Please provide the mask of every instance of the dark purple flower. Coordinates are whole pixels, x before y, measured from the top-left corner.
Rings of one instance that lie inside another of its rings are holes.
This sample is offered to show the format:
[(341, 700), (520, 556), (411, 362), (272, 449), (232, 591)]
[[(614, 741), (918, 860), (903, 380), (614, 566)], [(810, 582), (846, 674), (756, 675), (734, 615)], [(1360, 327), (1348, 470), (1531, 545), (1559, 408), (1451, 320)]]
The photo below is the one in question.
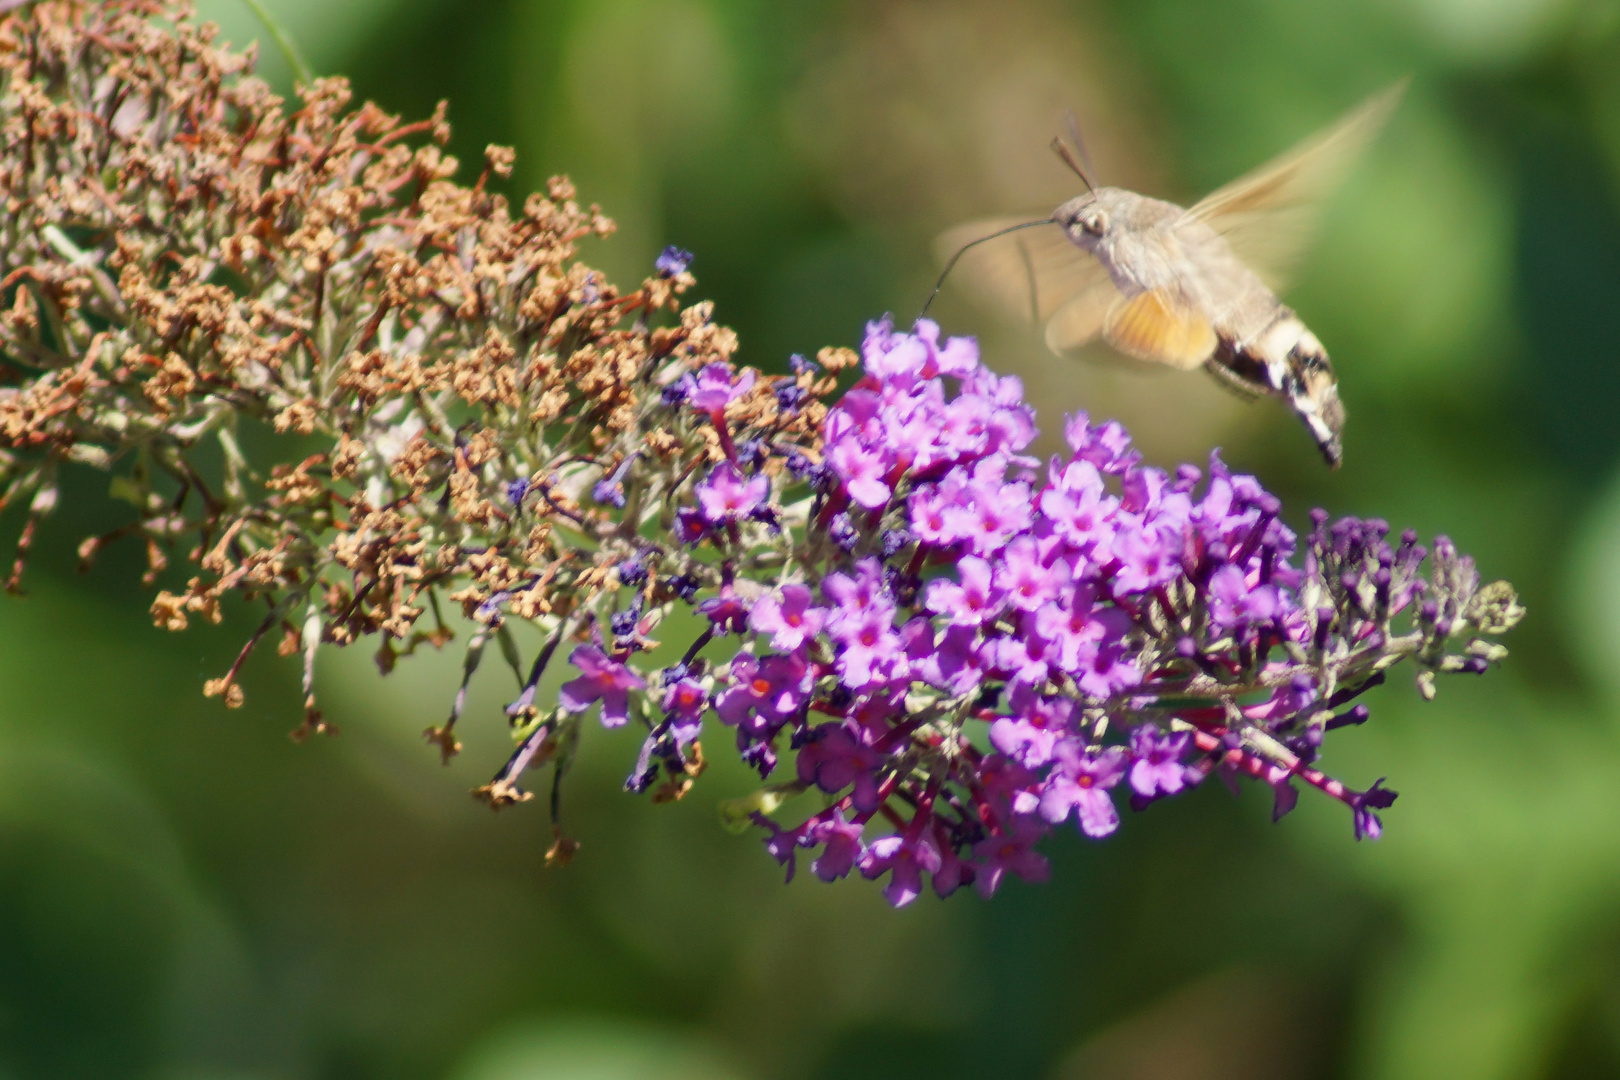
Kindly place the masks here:
[[(702, 716), (708, 705), (708, 697), (701, 684), (687, 675), (671, 683), (666, 687), (661, 704), (672, 723), (681, 729), (694, 729), (700, 727)], [(696, 737), (695, 729), (692, 735), (679, 739), (685, 743)]]
[(877, 809), (877, 788), (876, 771), (884, 762), (884, 755), (842, 724), (833, 722), (820, 725), (811, 733), (811, 741), (801, 749), (797, 762), (798, 777), (802, 783), (813, 784), (829, 794), (837, 794), (854, 785), (851, 794), (854, 807), (860, 814), (870, 814)]
[(790, 883), (796, 871), (796, 859), (797, 849), (802, 845), (804, 825), (788, 830), (784, 830), (772, 820), (756, 810), (750, 817), (757, 825), (768, 830), (769, 835), (764, 838), (763, 842), (768, 853), (786, 868), (785, 883)]
[(824, 819), (817, 821), (809, 830), (808, 837), (813, 843), (825, 845), (821, 854), (812, 861), (811, 869), (821, 880), (830, 882), (846, 876), (864, 852), (861, 836), (863, 829), (861, 824), (847, 822), (841, 810), (834, 808)]
[(698, 612), (707, 617), (720, 634), (742, 633), (746, 627), (750, 612), (748, 606), (729, 583), (722, 586), (719, 595), (701, 602), (697, 607)]
[(678, 540), (686, 545), (695, 544), (709, 534), (709, 526), (700, 509), (696, 507), (679, 507), (676, 512), (675, 533)]
[(880, 838), (868, 846), (858, 863), (862, 875), (870, 880), (889, 872), (891, 881), (884, 889), (885, 898), (895, 907), (903, 907), (916, 899), (922, 890), (921, 873), (926, 872), (933, 874), (939, 870), (942, 860), (939, 848), (927, 829), (917, 833), (893, 834)]
[(808, 393), (798, 385), (793, 378), (784, 377), (773, 381), (773, 390), (780, 410), (790, 416), (796, 414), (808, 399)]
[(1374, 811), (1389, 807), (1398, 798), (1398, 793), (1383, 787), (1384, 778), (1380, 778), (1366, 791), (1359, 793), (1351, 793), (1348, 801), (1353, 811), (1353, 825), (1356, 839), (1379, 839), (1382, 833), (1382, 822)]
[(1145, 801), (1176, 794), (1186, 786), (1186, 771), (1180, 760), (1190, 741), (1190, 733), (1184, 731), (1166, 734), (1150, 724), (1143, 724), (1132, 731), (1130, 743), (1131, 763), (1129, 774), (1130, 784), (1136, 796)]
[(558, 704), (567, 714), (585, 711), (593, 702), (601, 701), (601, 722), (606, 727), (622, 726), (628, 719), (628, 695), (630, 691), (644, 689), (646, 684), (639, 676), (625, 665), (611, 659), (594, 645), (580, 645), (570, 654), (569, 661), (582, 672), (580, 677), (563, 684), (559, 691)]
[(973, 846), (973, 852), (977, 860), (976, 884), (981, 894), (987, 898), (995, 893), (1004, 874), (1010, 870), (1028, 883), (1046, 882), (1051, 872), (1046, 859), (1033, 850), (1033, 846), (1047, 831), (1038, 820), (1027, 816), (1017, 816), (1007, 822), (1002, 833), (988, 837)]

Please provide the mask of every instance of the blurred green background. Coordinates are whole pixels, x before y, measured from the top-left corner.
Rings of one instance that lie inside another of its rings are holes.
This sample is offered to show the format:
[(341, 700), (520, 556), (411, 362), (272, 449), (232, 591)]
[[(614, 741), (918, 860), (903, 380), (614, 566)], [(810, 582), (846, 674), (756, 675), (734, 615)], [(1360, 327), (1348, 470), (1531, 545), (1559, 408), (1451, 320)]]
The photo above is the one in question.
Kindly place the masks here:
[[(929, 238), (967, 216), (1048, 208), (1074, 187), (1045, 144), (1073, 108), (1104, 180), (1185, 201), (1244, 171), (1403, 73), (1415, 78), (1402, 110), (1331, 210), (1292, 302), (1333, 352), (1350, 414), (1345, 469), (1329, 475), (1284, 409), (1240, 403), (1198, 378), (1055, 364), (1031, 334), (988, 320), (948, 291), (936, 312), (950, 331), (981, 333), (991, 365), (1023, 374), (1049, 432), (1075, 406), (1126, 419), (1154, 459), (1202, 458), (1212, 444), (1282, 494), (1297, 525), (1312, 504), (1449, 533), (1493, 576), (1515, 581), (1531, 609), (1504, 670), (1449, 682), (1425, 705), (1404, 676), (1371, 695), (1375, 721), (1330, 743), (1328, 768), (1360, 787), (1383, 775), (1402, 795), (1378, 844), (1355, 844), (1343, 808), (1313, 798), (1276, 828), (1262, 792), (1233, 801), (1217, 785), (1128, 820), (1105, 845), (1056, 834), (1052, 883), (891, 911), (867, 882), (782, 884), (756, 841), (720, 831), (713, 804), (750, 786), (738, 768), (716, 767), (683, 804), (655, 807), (617, 791), (636, 751), (634, 734), (592, 732), (564, 811), (584, 849), (566, 872), (542, 869), (549, 827), (535, 804), (495, 816), (466, 796), (506, 754), (507, 672), (486, 664), (464, 730), (468, 752), (445, 770), (419, 733), (448, 709), (458, 658), (420, 655), (383, 680), (360, 649), (322, 659), (322, 693), (341, 734), (297, 747), (295, 669), (265, 656), (252, 664), (243, 711), (200, 698), (201, 681), (226, 669), (247, 623), (167, 635), (150, 627), (135, 551), (110, 553), (88, 578), (73, 575), (73, 543), (117, 517), (85, 475), (47, 531), (28, 600), (0, 602), (0, 1078), (553, 1078), (1193, 1080), (1620, 1077), (1620, 5), (1613, 0), (878, 0), (812, 3), (747, 0), (266, 0), (319, 72), (351, 74), (361, 95), (416, 116), (447, 96), (464, 162), (493, 140), (518, 147), (517, 197), (562, 170), (622, 223), (621, 234), (585, 254), (621, 280), (637, 280), (665, 242), (692, 249), (701, 290), (740, 334), (745, 362), (780, 369), (791, 352), (856, 342), (865, 318), (915, 312), (930, 282)], [(265, 35), (239, 0), (201, 5), (236, 43)], [(262, 70), (285, 88), (287, 65), (266, 47)]]

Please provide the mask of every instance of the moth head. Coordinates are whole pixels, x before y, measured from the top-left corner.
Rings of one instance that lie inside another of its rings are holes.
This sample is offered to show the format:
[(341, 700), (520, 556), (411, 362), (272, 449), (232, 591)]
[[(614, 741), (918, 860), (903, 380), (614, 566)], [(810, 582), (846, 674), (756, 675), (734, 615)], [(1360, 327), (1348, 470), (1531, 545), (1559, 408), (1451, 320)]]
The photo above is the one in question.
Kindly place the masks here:
[(1104, 204), (1105, 200), (1096, 194), (1091, 194), (1072, 200), (1059, 208), (1055, 218), (1065, 229), (1075, 243), (1088, 248), (1107, 236), (1113, 224), (1113, 216)]

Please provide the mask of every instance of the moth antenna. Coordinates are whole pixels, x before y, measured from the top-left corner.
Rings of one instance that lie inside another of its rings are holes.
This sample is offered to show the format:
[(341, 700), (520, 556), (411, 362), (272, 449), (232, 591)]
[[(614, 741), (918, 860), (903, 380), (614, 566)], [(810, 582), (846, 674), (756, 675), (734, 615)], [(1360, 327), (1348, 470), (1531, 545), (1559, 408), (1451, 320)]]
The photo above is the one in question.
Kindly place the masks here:
[(918, 316), (919, 319), (925, 317), (933, 302), (941, 290), (950, 273), (963, 254), (975, 246), (1020, 230), (1040, 226), (1058, 224), (1052, 217), (1038, 220), (1017, 224), (964, 244), (951, 257), (942, 271)]
[(1096, 172), (1075, 113), (1071, 110), (1066, 113), (1066, 124), (1069, 135), (1083, 168), (1082, 179), (1086, 182), (1088, 189), (1094, 191)]
[(1055, 154), (1080, 178), (1090, 192), (1095, 192), (1095, 187), (1088, 173), (1076, 157), (1074, 152), (1059, 136), (1055, 136), (1052, 140), (1050, 145)]

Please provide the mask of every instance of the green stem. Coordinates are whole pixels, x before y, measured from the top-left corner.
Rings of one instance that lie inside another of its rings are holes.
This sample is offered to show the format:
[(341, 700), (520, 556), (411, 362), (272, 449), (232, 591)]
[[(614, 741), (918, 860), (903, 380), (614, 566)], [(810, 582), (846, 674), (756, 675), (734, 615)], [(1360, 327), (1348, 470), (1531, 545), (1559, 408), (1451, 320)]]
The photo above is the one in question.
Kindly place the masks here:
[(292, 71), (297, 82), (307, 88), (313, 84), (314, 78), (312, 71), (291, 38), (271, 15), (259, 0), (243, 0), (244, 3), (262, 23), (281, 52)]

